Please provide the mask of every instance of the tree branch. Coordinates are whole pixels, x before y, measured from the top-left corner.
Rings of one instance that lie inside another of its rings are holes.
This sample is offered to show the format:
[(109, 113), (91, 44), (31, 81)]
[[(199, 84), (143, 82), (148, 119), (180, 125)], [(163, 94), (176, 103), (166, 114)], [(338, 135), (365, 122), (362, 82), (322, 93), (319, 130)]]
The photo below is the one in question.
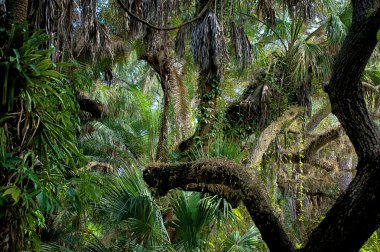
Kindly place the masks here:
[[(311, 133), (319, 124), (319, 123), (331, 113), (331, 107), (330, 103), (325, 103), (327, 104), (323, 105), (321, 109), (315, 113), (307, 125), (305, 129), (306, 133)], [(363, 90), (372, 92), (377, 93), (379, 93), (379, 90), (380, 86), (375, 86), (369, 83), (362, 81)]]
[(373, 92), (378, 93), (379, 93), (379, 88), (380, 86), (375, 86), (371, 84), (366, 82), (362, 82), (363, 88), (364, 90)]
[(319, 123), (331, 113), (331, 108), (330, 103), (327, 103), (323, 105), (321, 109), (314, 114), (308, 124), (307, 125), (306, 124), (305, 131), (307, 134), (313, 131), (319, 124)]
[(253, 179), (253, 176), (242, 167), (226, 159), (214, 158), (205, 160), (192, 162), (169, 164), (155, 163), (148, 165), (143, 174), (145, 182), (149, 185), (155, 188), (160, 195), (164, 195), (171, 189), (185, 187), (190, 184), (219, 184), (241, 192), (243, 202), (271, 251), (280, 251), (285, 252), (294, 251), (294, 246), (285, 232), (280, 222), (271, 205), (262, 191), (260, 182)]
[(284, 126), (290, 123), (296, 119), (302, 112), (302, 108), (297, 106), (293, 106), (280, 117), (275, 121), (270, 124), (261, 134), (255, 146), (251, 152), (248, 162), (246, 166), (250, 168), (256, 167), (261, 163), (263, 155), (267, 150), (270, 144), (281, 131)]
[(313, 156), (317, 151), (325, 145), (332, 141), (333, 141), (339, 138), (343, 131), (342, 126), (338, 126), (334, 128), (333, 128), (318, 135), (310, 142), (303, 152), (304, 152), (305, 157), (309, 158)]
[(121, 6), (124, 11), (128, 13), (131, 17), (144, 24), (151, 28), (151, 29), (165, 31), (175, 30), (180, 28), (191, 23), (196, 21), (202, 17), (203, 15), (209, 8), (211, 6), (212, 0), (209, 0), (207, 3), (198, 15), (194, 18), (179, 25), (172, 27), (159, 27), (149, 23), (149, 22), (140, 18), (131, 12), (124, 4), (121, 0), (117, 0), (118, 4)]
[(333, 161), (316, 158), (315, 155), (318, 150), (327, 144), (339, 138), (343, 130), (341, 126), (337, 126), (314, 137), (304, 150), (301, 153), (297, 152), (288, 152), (284, 149), (282, 156), (282, 160), (285, 162), (301, 163), (299, 162), (307, 163), (314, 166), (321, 168), (327, 171), (333, 171), (338, 167), (338, 163)]

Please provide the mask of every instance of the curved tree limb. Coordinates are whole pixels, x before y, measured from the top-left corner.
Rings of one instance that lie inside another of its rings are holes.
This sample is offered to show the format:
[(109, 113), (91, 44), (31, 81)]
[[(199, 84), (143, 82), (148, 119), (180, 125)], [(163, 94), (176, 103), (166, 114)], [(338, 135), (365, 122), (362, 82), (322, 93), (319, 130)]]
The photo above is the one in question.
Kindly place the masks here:
[(342, 126), (338, 126), (336, 127), (331, 129), (316, 136), (308, 145), (303, 152), (304, 152), (304, 156), (308, 158), (313, 156), (318, 150), (328, 143), (339, 138), (339, 137), (342, 133)]
[[(331, 113), (331, 107), (330, 103), (325, 103), (320, 110), (315, 113), (309, 122), (306, 126), (305, 130), (307, 134), (312, 132), (319, 124), (319, 123)], [(372, 92), (379, 93), (380, 89), (379, 90), (380, 86), (375, 86), (367, 82), (362, 81), (363, 90)]]
[(128, 13), (131, 17), (144, 24), (151, 28), (151, 29), (165, 31), (175, 30), (180, 28), (191, 23), (196, 21), (202, 17), (203, 15), (209, 8), (211, 6), (212, 0), (209, 0), (207, 3), (198, 15), (194, 18), (179, 25), (172, 27), (159, 27), (152, 24), (151, 24), (145, 20), (142, 19), (137, 16), (128, 9), (121, 0), (117, 0), (118, 3), (124, 11)]
[(290, 123), (294, 121), (302, 112), (302, 108), (297, 106), (293, 106), (280, 117), (275, 121), (270, 124), (261, 134), (258, 140), (256, 145), (251, 152), (248, 162), (246, 166), (250, 168), (256, 167), (261, 163), (263, 155), (267, 150), (270, 144), (281, 131), (285, 125)]
[(316, 251), (358, 251), (368, 238), (380, 226), (380, 185), (379, 181), (380, 173), (380, 136), (378, 128), (374, 123), (366, 107), (361, 80), (364, 69), (377, 43), (376, 35), (380, 27), (380, 0), (352, 0), (353, 12), (352, 24), (341, 49), (335, 61), (330, 82), (326, 89), (332, 105), (332, 111), (338, 118), (355, 149), (359, 159), (356, 176), (342, 196), (341, 195), (323, 220), (312, 233), (303, 251), (311, 252)]
[(323, 105), (321, 109), (314, 114), (308, 123), (305, 128), (305, 131), (307, 134), (313, 131), (319, 124), (319, 123), (331, 113), (331, 108), (330, 103), (327, 103)]
[(185, 187), (190, 184), (219, 184), (227, 187), (233, 190), (241, 191), (242, 199), (256, 225), (259, 229), (263, 238), (271, 251), (280, 251), (284, 252), (295, 251), (292, 243), (283, 228), (277, 215), (262, 190), (261, 183), (253, 178), (253, 177), (247, 170), (231, 161), (219, 158), (213, 158), (205, 160), (192, 162), (169, 164), (155, 163), (148, 165), (143, 174), (145, 180), (148, 185), (155, 188), (160, 195), (164, 195), (171, 189)]
[(375, 86), (371, 84), (366, 82), (362, 82), (363, 88), (365, 90), (377, 93), (379, 93), (379, 90), (380, 86)]
[(321, 159), (317, 157), (309, 157), (306, 161), (305, 159), (305, 163), (309, 163), (308, 164), (322, 169), (329, 172), (333, 171), (338, 169), (338, 163), (335, 161), (323, 159)]
[(338, 168), (338, 163), (333, 161), (316, 158), (315, 155), (317, 151), (327, 144), (339, 138), (343, 131), (342, 126), (337, 126), (314, 137), (304, 150), (301, 152), (291, 152), (283, 151), (282, 158), (283, 161), (286, 162), (301, 163), (299, 162), (307, 163), (314, 166), (321, 168), (327, 171), (332, 171)]

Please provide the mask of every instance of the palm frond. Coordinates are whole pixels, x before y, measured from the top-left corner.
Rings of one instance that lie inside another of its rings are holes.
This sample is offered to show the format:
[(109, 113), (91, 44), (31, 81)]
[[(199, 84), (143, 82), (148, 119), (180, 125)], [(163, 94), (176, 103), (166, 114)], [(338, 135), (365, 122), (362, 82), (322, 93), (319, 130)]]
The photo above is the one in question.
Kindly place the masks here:
[(231, 40), (234, 47), (236, 59), (239, 66), (243, 68), (251, 64), (252, 62), (252, 50), (250, 42), (242, 26), (238, 27), (236, 26), (234, 22), (231, 22)]
[(339, 16), (332, 14), (331, 14), (328, 19), (326, 25), (326, 30), (328, 41), (332, 44), (337, 44), (335, 43), (341, 44), (346, 36), (348, 29), (348, 27), (344, 24), (342, 20)]
[(44, 252), (73, 252), (75, 251), (71, 250), (70, 249), (60, 245), (53, 243), (45, 243), (41, 244), (41, 251)]
[(326, 54), (322, 48), (317, 44), (307, 42), (301, 39), (298, 44), (293, 47), (293, 51), (288, 55), (291, 55), (291, 60), (292, 78), (294, 83), (298, 83), (299, 95), (298, 99), (300, 100), (302, 105), (307, 105), (310, 113), (311, 103), (310, 99), (311, 91), (311, 82), (313, 78), (320, 79), (324, 79), (328, 77), (330, 72), (331, 60), (330, 56)]
[(191, 49), (193, 53), (194, 61), (203, 69), (209, 69), (213, 66), (220, 66), (223, 60), (228, 57), (224, 40), (223, 33), (221, 28), (217, 17), (213, 11), (209, 10), (205, 15), (204, 18), (199, 21), (198, 22), (193, 29), (192, 33), (191, 44)]
[(111, 217), (115, 222), (125, 221), (131, 233), (131, 236), (139, 241), (139, 243), (143, 242), (151, 245), (158, 244), (164, 240), (168, 240), (168, 236), (165, 228), (161, 214), (158, 207), (154, 202), (150, 193), (143, 180), (141, 171), (137, 170), (137, 168), (131, 168), (128, 170), (120, 170), (117, 175), (113, 176), (108, 183), (105, 184), (104, 193), (105, 196), (100, 206), (100, 209)]
[(232, 234), (227, 237), (223, 244), (224, 250), (224, 251), (231, 252), (244, 252), (255, 251), (259, 249), (261, 241), (261, 236), (259, 231), (256, 226), (252, 226), (244, 235), (240, 235), (240, 232), (238, 231), (233, 232)]
[(210, 198), (202, 198), (200, 193), (188, 192), (180, 192), (171, 198), (174, 214), (173, 225), (181, 240), (175, 246), (180, 249), (184, 249), (185, 251), (204, 250), (208, 247), (206, 232), (204, 234), (204, 228), (211, 223), (216, 209), (210, 200)]

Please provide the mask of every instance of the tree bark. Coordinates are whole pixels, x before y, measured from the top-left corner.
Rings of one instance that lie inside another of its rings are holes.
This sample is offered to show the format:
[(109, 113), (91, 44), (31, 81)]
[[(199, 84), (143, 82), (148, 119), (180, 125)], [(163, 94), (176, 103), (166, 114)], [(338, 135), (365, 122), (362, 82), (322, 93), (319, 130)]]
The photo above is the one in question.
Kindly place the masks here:
[(331, 113), (331, 108), (330, 104), (324, 104), (321, 109), (314, 114), (308, 124), (306, 125), (305, 130), (306, 133), (311, 133), (319, 124), (319, 123)]
[(285, 124), (289, 124), (295, 120), (301, 113), (302, 111), (301, 107), (295, 106), (286, 111), (281, 117), (279, 117), (276, 121), (271, 123), (261, 134), (257, 141), (255, 148), (251, 152), (248, 162), (247, 167), (250, 168), (254, 168), (260, 164), (262, 160), (264, 153), (267, 151), (270, 144), (276, 137), (281, 131), (284, 127)]
[(359, 161), (357, 168), (357, 174), (345, 193), (337, 201), (317, 228), (313, 231), (303, 251), (358, 251), (372, 233), (379, 227), (380, 221), (380, 144), (379, 131), (368, 113), (364, 99), (361, 81), (361, 77), (365, 67), (377, 43), (376, 34), (380, 27), (380, 0), (353, 0), (353, 19), (351, 27), (342, 47), (335, 61), (331, 79), (326, 91), (328, 92), (332, 107), (332, 111), (338, 118), (355, 148)]
[(169, 105), (171, 97), (172, 82), (174, 78), (173, 79), (172, 72), (173, 66), (171, 62), (168, 58), (167, 51), (163, 49), (159, 51), (150, 50), (142, 55), (140, 58), (146, 61), (157, 73), (159, 77), (161, 86), (163, 93), (163, 109), (161, 117), (161, 124), (155, 160), (164, 162), (168, 161), (168, 148), (169, 120)]
[(12, 24), (19, 24), (24, 22), (27, 18), (28, 4), (28, 0), (6, 0), (6, 6), (8, 15), (7, 16), (6, 23), (8, 27)]

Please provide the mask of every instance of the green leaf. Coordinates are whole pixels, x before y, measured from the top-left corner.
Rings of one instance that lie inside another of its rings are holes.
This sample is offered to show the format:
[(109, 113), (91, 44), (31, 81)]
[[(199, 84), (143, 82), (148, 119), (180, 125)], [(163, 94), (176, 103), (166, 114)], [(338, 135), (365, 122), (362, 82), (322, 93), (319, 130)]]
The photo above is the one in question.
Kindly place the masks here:
[(376, 35), (377, 40), (379, 43), (380, 39), (380, 31), (379, 29)]
[(13, 186), (9, 188), (3, 193), (3, 196), (10, 195), (11, 195), (11, 196), (15, 202), (15, 205), (18, 201), (21, 193), (21, 191), (18, 187), (14, 186)]

